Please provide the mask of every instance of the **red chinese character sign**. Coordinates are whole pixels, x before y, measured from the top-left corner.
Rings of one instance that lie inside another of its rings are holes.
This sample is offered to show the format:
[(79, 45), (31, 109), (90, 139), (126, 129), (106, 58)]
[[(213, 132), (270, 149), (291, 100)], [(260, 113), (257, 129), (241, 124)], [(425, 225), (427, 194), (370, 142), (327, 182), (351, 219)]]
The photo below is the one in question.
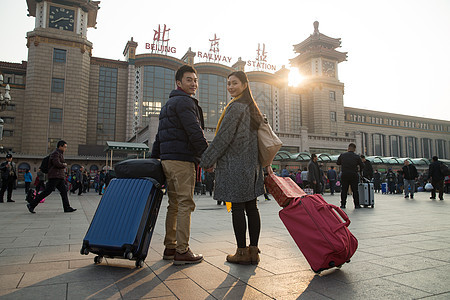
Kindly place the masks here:
[(276, 71), (276, 66), (268, 63), (267, 60), (267, 53), (268, 53), (265, 49), (265, 43), (262, 44), (258, 43), (258, 47), (256, 51), (257, 55), (255, 60), (248, 60), (247, 62), (247, 66), (252, 67), (257, 71)]
[(214, 34), (214, 38), (213, 39), (209, 39), (210, 44), (210, 48), (208, 52), (198, 51), (197, 52), (197, 58), (200, 59), (204, 59), (205, 61), (224, 64), (227, 63), (231, 63), (232, 58), (227, 56), (223, 55), (220, 54), (219, 43), (220, 38), (217, 37), (217, 34)]
[(176, 48), (174, 47), (169, 46), (169, 40), (170, 42), (169, 34), (171, 29), (166, 26), (168, 25), (164, 24), (162, 25), (164, 26), (158, 25), (157, 31), (155, 28), (154, 30), (153, 43), (146, 43), (145, 45), (146, 49), (150, 49), (152, 53), (156, 53), (163, 54), (167, 55), (168, 52), (172, 53), (176, 53)]

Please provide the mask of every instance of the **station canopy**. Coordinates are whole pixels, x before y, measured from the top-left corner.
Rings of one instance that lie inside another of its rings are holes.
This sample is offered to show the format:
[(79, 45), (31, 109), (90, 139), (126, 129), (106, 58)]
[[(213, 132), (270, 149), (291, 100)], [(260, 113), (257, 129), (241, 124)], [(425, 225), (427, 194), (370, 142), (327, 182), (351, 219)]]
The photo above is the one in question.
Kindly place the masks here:
[[(418, 166), (428, 166), (431, 162), (431, 160), (426, 158), (411, 158), (407, 157), (403, 158), (395, 157), (369, 156), (366, 156), (366, 159), (375, 165), (403, 165), (405, 160), (409, 160), (411, 164)], [(274, 161), (281, 162), (308, 162), (311, 158), (311, 153), (307, 152), (302, 152), (293, 154), (287, 151), (280, 151), (275, 155)], [(319, 162), (328, 163), (336, 163), (339, 155), (333, 155), (326, 153), (320, 153), (316, 154)], [(440, 159), (440, 161), (446, 163), (444, 164), (450, 165), (450, 160)]]

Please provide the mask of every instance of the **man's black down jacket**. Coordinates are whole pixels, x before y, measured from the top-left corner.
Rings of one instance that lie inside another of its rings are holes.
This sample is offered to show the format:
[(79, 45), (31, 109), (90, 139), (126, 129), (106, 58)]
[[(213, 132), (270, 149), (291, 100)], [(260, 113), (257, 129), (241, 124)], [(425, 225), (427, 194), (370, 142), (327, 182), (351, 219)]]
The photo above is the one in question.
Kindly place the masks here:
[(198, 100), (190, 96), (182, 90), (173, 90), (170, 94), (169, 99), (166, 104), (162, 107), (159, 118), (159, 126), (155, 141), (153, 145), (151, 157), (163, 160), (171, 160), (188, 161), (198, 163), (203, 153), (208, 145), (203, 132), (204, 122), (202, 110), (198, 104)]

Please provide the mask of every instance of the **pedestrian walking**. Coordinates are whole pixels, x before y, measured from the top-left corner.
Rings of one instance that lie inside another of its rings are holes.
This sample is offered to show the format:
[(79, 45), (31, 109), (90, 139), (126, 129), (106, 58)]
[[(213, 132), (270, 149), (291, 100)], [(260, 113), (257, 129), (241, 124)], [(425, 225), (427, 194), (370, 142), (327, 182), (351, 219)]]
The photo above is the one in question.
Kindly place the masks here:
[(29, 169), (28, 168), (25, 172), (24, 176), (25, 188), (25, 194), (28, 194), (29, 189), (30, 191), (30, 187), (32, 180), (32, 175)]
[(52, 193), (56, 188), (60, 192), (63, 208), (65, 213), (70, 213), (78, 210), (71, 207), (69, 202), (67, 188), (65, 182), (66, 175), (65, 170), (67, 168), (67, 164), (64, 159), (64, 153), (67, 148), (67, 144), (64, 140), (60, 140), (57, 144), (57, 148), (50, 154), (49, 163), (48, 182), (47, 182), (45, 190), (39, 194), (33, 199), (27, 199), (28, 202), (27, 207), (30, 213), (35, 213), (34, 209), (40, 202), (43, 199)]
[(412, 199), (414, 198), (415, 188), (415, 181), (417, 180), (418, 174), (416, 167), (414, 165), (410, 164), (410, 162), (407, 158), (404, 162), (404, 167), (403, 165), (402, 170), (404, 178), (404, 190), (405, 198), (408, 198), (410, 194), (410, 198)]

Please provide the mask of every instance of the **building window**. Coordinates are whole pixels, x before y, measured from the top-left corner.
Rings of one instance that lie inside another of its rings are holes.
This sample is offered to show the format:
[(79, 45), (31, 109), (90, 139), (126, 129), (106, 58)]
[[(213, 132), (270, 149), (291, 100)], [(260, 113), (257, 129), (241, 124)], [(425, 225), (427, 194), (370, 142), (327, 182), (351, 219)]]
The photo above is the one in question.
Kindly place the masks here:
[(59, 63), (65, 63), (66, 61), (66, 50), (58, 49), (55, 48), (54, 50), (53, 57), (53, 61)]
[(389, 137), (390, 143), (390, 150), (391, 154), (390, 155), (394, 157), (402, 157), (401, 138), (402, 137), (394, 135)]
[(331, 101), (335, 101), (336, 100), (336, 96), (335, 91), (330, 91), (329, 94), (329, 98)]
[(332, 111), (330, 113), (330, 117), (332, 122), (336, 122), (336, 112)]
[(5, 125), (6, 124), (14, 124), (15, 120), (15, 118), (13, 117), (1, 117), (3, 120)]
[(416, 158), (417, 156), (417, 138), (413, 137), (409, 136), (411, 137), (405, 137), (405, 143), (406, 155), (407, 157)]
[(368, 155), (368, 143), (369, 139), (368, 137), (368, 133), (362, 132), (361, 131), (362, 141), (362, 154), (367, 155)]
[(274, 107), (279, 108), (279, 115), (284, 115), (286, 111), (281, 109), (277, 104), (277, 91), (276, 87), (266, 83), (258, 82), (250, 82), (250, 87), (252, 91), (255, 100), (259, 108), (263, 114), (265, 114), (269, 122), (273, 127), (278, 128), (279, 124), (273, 126), (272, 122), (277, 117), (273, 115)]
[(225, 77), (212, 74), (199, 74), (199, 87), (198, 98), (201, 106), (203, 110), (205, 125), (207, 127), (215, 128), (222, 112), (226, 104), (227, 95), (226, 84), (226, 79)]
[(436, 140), (436, 154), (438, 157), (439, 158), (443, 159), (447, 158), (447, 156), (446, 141), (441, 139), (437, 139), (439, 140)]
[(50, 116), (49, 121), (52, 122), (62, 122), (63, 116), (63, 110), (59, 108), (50, 108)]
[(175, 70), (157, 66), (143, 66), (143, 76), (142, 89), (143, 95), (141, 117), (141, 126), (145, 126), (149, 124), (151, 115), (159, 115), (161, 109), (168, 99), (170, 92), (176, 87), (175, 82)]
[(56, 78), (52, 78), (52, 92), (59, 93), (63, 93), (64, 91), (64, 79)]
[(6, 109), (8, 111), (15, 111), (16, 109), (16, 105), (15, 104), (11, 104), (7, 106)]
[(422, 138), (422, 157), (426, 158), (431, 159), (432, 155), (432, 140), (428, 138)]
[(378, 156), (385, 156), (385, 136), (381, 134), (374, 134), (372, 135), (373, 149), (373, 155)]
[(12, 130), (3, 130), (3, 137), (10, 137), (14, 136), (14, 131)]
[(117, 80), (118, 72), (117, 68), (100, 67), (99, 79), (98, 98), (97, 127), (97, 144), (102, 145), (106, 143), (106, 141), (115, 140), (116, 109), (117, 95)]

